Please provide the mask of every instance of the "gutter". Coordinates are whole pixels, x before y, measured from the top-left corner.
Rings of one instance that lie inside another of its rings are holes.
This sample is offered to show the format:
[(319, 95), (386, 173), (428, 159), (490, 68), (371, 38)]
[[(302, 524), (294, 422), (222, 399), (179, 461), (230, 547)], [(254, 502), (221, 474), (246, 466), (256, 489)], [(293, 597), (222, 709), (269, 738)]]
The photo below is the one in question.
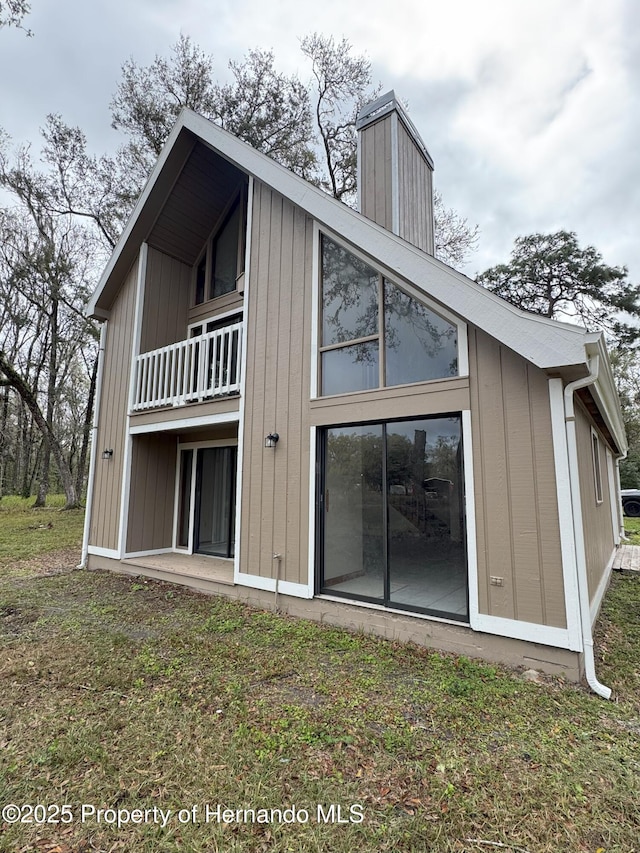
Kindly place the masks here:
[(86, 568), (87, 560), (93, 496), (95, 473), (95, 465), (97, 453), (97, 435), (101, 398), (107, 323), (106, 320), (101, 326), (98, 356), (98, 369), (96, 382), (95, 401), (91, 438), (91, 447), (89, 473), (87, 489), (81, 560), (77, 568), (82, 569)]
[(576, 569), (581, 630), (583, 642), (586, 679), (592, 690), (602, 698), (609, 699), (612, 693), (611, 689), (598, 681), (595, 669), (586, 558), (579, 477), (577, 445), (575, 422), (574, 392), (579, 389), (594, 384), (598, 378), (600, 356), (595, 354), (589, 363), (589, 374), (585, 377), (569, 383), (564, 390), (565, 426), (566, 430), (575, 548)]

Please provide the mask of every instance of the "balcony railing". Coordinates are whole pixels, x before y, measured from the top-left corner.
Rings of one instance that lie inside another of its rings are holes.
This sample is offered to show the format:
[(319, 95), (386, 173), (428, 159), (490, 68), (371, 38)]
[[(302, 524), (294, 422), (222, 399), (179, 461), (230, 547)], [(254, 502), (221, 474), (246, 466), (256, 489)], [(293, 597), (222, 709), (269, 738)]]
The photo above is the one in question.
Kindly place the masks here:
[(239, 392), (241, 351), (242, 321), (228, 326), (139, 355), (136, 359), (133, 410), (138, 411), (155, 407), (178, 406)]

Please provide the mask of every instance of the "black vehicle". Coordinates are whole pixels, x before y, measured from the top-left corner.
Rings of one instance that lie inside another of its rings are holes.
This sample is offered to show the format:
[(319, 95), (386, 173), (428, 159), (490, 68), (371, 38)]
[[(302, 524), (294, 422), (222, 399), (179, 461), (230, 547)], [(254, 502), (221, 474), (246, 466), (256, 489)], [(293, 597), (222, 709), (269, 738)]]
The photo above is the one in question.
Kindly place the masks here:
[(621, 497), (624, 514), (630, 517), (640, 517), (640, 489), (626, 489), (621, 491)]

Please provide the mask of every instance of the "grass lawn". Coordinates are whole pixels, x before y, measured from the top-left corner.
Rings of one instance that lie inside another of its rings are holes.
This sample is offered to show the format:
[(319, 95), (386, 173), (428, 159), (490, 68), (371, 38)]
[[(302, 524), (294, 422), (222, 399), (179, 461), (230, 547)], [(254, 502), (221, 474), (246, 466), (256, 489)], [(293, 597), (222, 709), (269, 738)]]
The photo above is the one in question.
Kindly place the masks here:
[(625, 532), (628, 539), (628, 544), (636, 545), (640, 545), (640, 518), (625, 518)]
[[(41, 805), (33, 811), (21, 808), (22, 823), (0, 822), (0, 851), (62, 853), (267, 853), (402, 851), (421, 853), (577, 853), (631, 853), (640, 849), (640, 577), (614, 576), (596, 636), (598, 678), (615, 690), (613, 703), (555, 679), (530, 684), (514, 671), (342, 631), (139, 579), (77, 570), (81, 514), (3, 508), (0, 519), (0, 804)], [(230, 822), (218, 822), (216, 807), (257, 811)], [(257, 822), (269, 815), (259, 809), (297, 809), (282, 812), (282, 822)]]

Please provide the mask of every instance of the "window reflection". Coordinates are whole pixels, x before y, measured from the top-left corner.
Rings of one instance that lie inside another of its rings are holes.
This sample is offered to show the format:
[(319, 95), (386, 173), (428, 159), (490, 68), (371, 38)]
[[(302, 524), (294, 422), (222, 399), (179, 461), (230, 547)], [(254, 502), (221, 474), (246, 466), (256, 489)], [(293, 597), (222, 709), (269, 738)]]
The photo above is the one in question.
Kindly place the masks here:
[(457, 332), (456, 327), (425, 306), (402, 291), (388, 280), (384, 281), (385, 350), (386, 386), (424, 381), (457, 375)]
[[(346, 393), (380, 387), (421, 382), (454, 376), (458, 374), (457, 327), (391, 282), (351, 252), (328, 237), (322, 236), (322, 297), (321, 388), (324, 395)], [(374, 370), (383, 354), (382, 372)]]

